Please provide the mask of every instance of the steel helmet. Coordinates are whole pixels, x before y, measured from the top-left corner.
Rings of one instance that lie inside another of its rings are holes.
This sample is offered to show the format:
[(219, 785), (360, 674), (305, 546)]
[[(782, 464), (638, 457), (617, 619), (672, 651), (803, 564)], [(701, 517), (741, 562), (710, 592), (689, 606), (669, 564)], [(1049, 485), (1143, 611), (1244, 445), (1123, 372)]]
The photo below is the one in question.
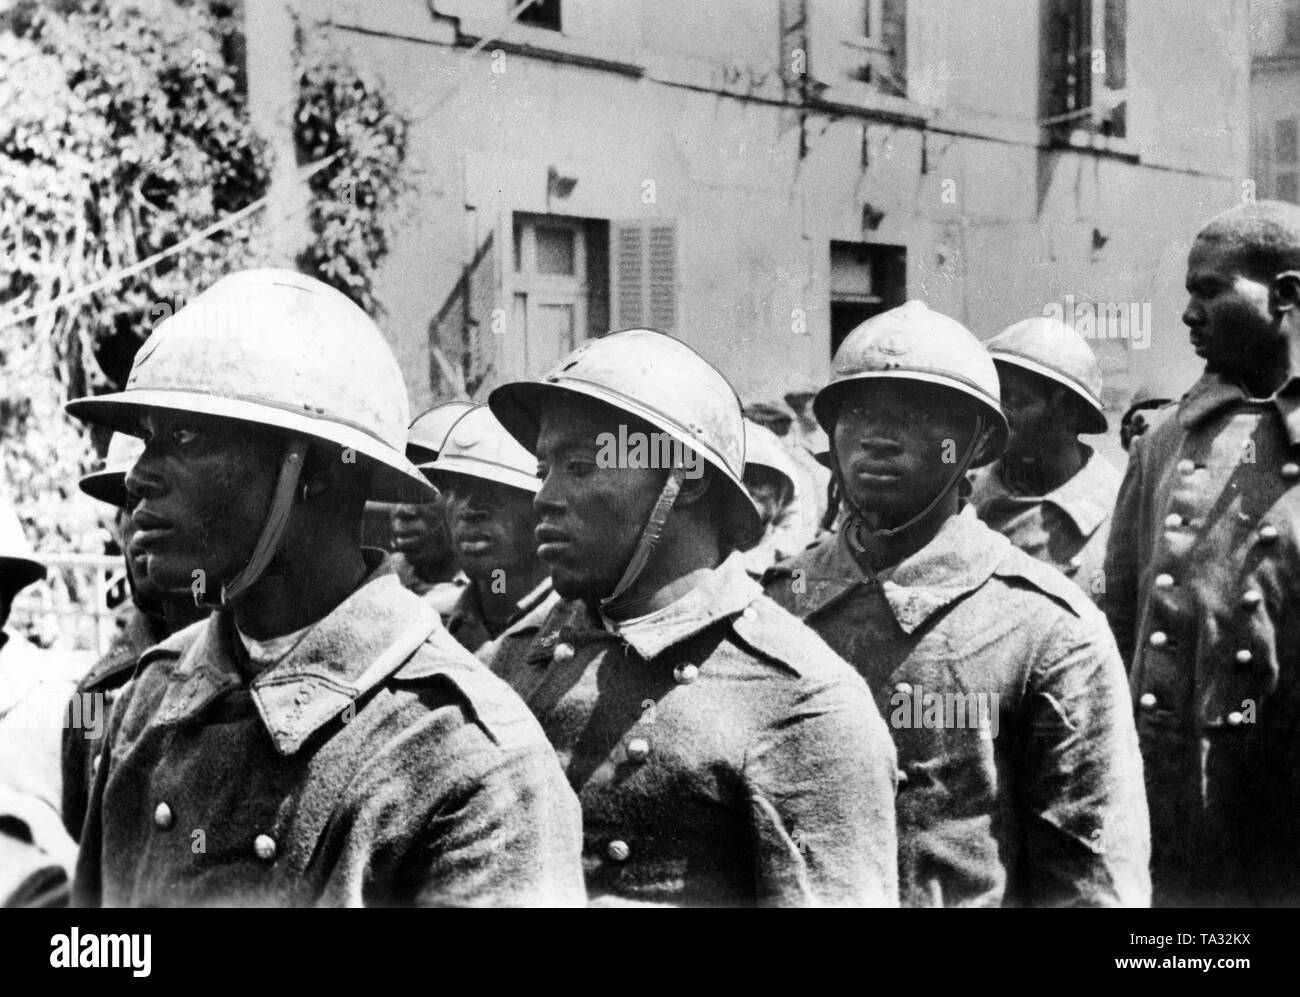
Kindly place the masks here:
[(16, 511), (10, 504), (0, 505), (0, 589), (13, 594), (38, 580), (45, 578), (47, 573), (44, 565), (35, 559), (23, 528)]
[(402, 501), (413, 480), (425, 494), (430, 487), (404, 454), (409, 418), (407, 395), (399, 366), (382, 334), (369, 317), (342, 293), (311, 277), (282, 269), (254, 269), (227, 275), (164, 322), (140, 348), (124, 391), (71, 401), (66, 408), (72, 416), (126, 433), (137, 434), (139, 410), (152, 407), (233, 418), (335, 443), (369, 459), (375, 468), (369, 499)]
[(436, 459), (453, 425), (464, 415), (476, 406), (474, 402), (459, 400), (444, 403), (426, 411), (416, 418), (408, 430), (406, 456), (418, 466), (426, 465)]
[(984, 345), (996, 363), (1010, 364), (1046, 378), (1067, 388), (1085, 404), (1086, 421), (1080, 432), (1094, 434), (1107, 432), (1108, 425), (1101, 401), (1102, 379), (1100, 368), (1092, 349), (1077, 332), (1058, 320), (1050, 317), (1035, 317), (1015, 323), (987, 341)]
[(541, 412), (548, 400), (567, 394), (595, 399), (638, 417), (693, 450), (719, 472), (727, 497), (728, 519), (738, 543), (744, 544), (761, 533), (760, 516), (743, 483), (744, 433), (741, 400), (724, 376), (688, 345), (671, 336), (648, 329), (630, 329), (591, 339), (568, 355), (539, 382), (512, 382), (496, 388), (488, 398), (489, 407), (507, 431), (529, 451), (535, 451)]
[(1010, 431), (1000, 403), (1000, 387), (995, 365), (979, 340), (960, 323), (927, 307), (920, 300), (909, 300), (904, 304), (865, 321), (849, 333), (835, 354), (830, 382), (813, 399), (814, 414), (822, 428), (833, 438), (835, 417), (845, 384), (876, 379), (899, 379), (919, 381), (949, 388), (976, 401), (992, 433), (974, 457), (970, 466), (979, 466), (994, 460), (1005, 446)]
[(80, 489), (90, 497), (120, 508), (128, 508), (132, 504), (126, 491), (125, 478), (144, 450), (144, 443), (139, 438), (116, 431), (111, 438), (102, 469), (83, 476), (79, 482)]
[(457, 474), (484, 479), (535, 494), (539, 490), (540, 482), (536, 474), (537, 463), (535, 457), (527, 451), (510, 435), (486, 406), (479, 405), (470, 407), (452, 426), (435, 461), (421, 467), (436, 484), (444, 475)]
[(792, 459), (779, 439), (772, 431), (747, 418), (744, 424), (746, 440), (746, 468), (751, 466), (761, 467), (772, 472), (782, 479), (788, 495), (794, 495), (796, 477), (798, 473)]

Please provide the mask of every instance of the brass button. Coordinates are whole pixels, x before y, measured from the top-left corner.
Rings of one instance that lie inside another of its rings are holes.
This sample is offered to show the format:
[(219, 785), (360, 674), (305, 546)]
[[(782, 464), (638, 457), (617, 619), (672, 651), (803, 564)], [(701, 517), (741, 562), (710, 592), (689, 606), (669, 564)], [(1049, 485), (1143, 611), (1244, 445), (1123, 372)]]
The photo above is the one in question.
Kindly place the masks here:
[(895, 685), (895, 691), (904, 695), (910, 695), (912, 692), (912, 685), (906, 682), (900, 682)]
[(264, 862), (270, 862), (275, 859), (277, 852), (277, 845), (273, 838), (266, 834), (258, 834), (254, 840), (253, 845), (253, 850), (258, 859)]
[(678, 665), (674, 670), (674, 678), (677, 683), (683, 685), (691, 684), (697, 679), (699, 672), (698, 666), (692, 664)]
[(153, 821), (156, 827), (161, 830), (168, 830), (174, 825), (174, 815), (170, 806), (165, 802), (159, 802), (156, 807), (153, 816)]
[(1071, 573), (1077, 572), (1082, 565), (1082, 558), (1076, 555), (1069, 560), (1067, 568), (1068, 572)]
[(1235, 660), (1238, 665), (1249, 665), (1253, 659), (1252, 651), (1245, 649), (1240, 649), (1235, 654)]
[(1244, 718), (1243, 714), (1238, 711), (1232, 711), (1225, 718), (1228, 725), (1233, 727), (1238, 726), (1243, 722)]
[(630, 855), (630, 849), (627, 843), (622, 840), (617, 839), (612, 841), (607, 845), (606, 852), (607, 856), (612, 860), (620, 863), (626, 861)]
[(1173, 576), (1167, 573), (1163, 573), (1156, 576), (1154, 583), (1155, 587), (1162, 589), (1172, 588), (1175, 583)]
[(1248, 590), (1241, 595), (1241, 605), (1247, 609), (1252, 609), (1258, 606), (1262, 601), (1262, 593), (1257, 590)]
[(1180, 474), (1188, 475), (1194, 472), (1196, 468), (1194, 462), (1189, 459), (1181, 459), (1176, 466)]
[(1260, 540), (1266, 542), (1276, 541), (1279, 534), (1277, 528), (1271, 525), (1264, 525), (1259, 529), (1258, 534)]
[(756, 619), (757, 615), (756, 611), (751, 607), (747, 607), (741, 612), (741, 616), (748, 621), (752, 621)]
[(101, 761), (101, 756), (96, 753), (91, 765), (91, 770), (92, 776), (97, 775)]
[(1293, 462), (1286, 462), (1281, 469), (1281, 476), (1288, 481), (1295, 481), (1300, 478), (1300, 464)]
[(557, 663), (564, 663), (571, 660), (575, 655), (575, 649), (573, 645), (568, 643), (559, 643), (555, 647), (552, 653), (553, 661)]
[(638, 737), (630, 739), (627, 745), (627, 756), (630, 761), (638, 764), (642, 763), (647, 759), (650, 752), (650, 745), (647, 739)]
[(1149, 638), (1149, 642), (1152, 647), (1157, 649), (1165, 647), (1168, 643), (1168, 636), (1162, 631), (1154, 631)]
[(1145, 709), (1150, 709), (1156, 707), (1157, 699), (1154, 693), (1148, 692), (1141, 695), (1139, 699), (1139, 706)]
[(1184, 522), (1183, 517), (1176, 513), (1171, 513), (1164, 519), (1164, 525), (1166, 529), (1176, 529), (1182, 526)]

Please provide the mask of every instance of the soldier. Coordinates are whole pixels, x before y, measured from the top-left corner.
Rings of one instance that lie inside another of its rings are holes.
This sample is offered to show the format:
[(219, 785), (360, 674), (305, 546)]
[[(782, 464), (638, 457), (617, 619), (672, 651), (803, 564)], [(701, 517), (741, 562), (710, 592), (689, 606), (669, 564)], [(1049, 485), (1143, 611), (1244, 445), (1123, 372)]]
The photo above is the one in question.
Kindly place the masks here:
[(61, 726), (59, 708), (71, 693), (85, 665), (52, 651), (40, 649), (20, 635), (5, 629), (16, 594), (46, 576), (46, 567), (34, 558), (15, 510), (0, 506), (0, 906), (59, 906), (66, 903), (68, 877), (76, 856), (75, 843), (63, 829), (60, 819), (59, 751)]
[(743, 549), (743, 559), (747, 571), (756, 578), (777, 561), (800, 551), (813, 540), (814, 532), (797, 528), (785, 514), (791, 509), (799, 473), (792, 459), (773, 432), (746, 418), (745, 426), (746, 457), (743, 482), (759, 512), (762, 532), (758, 540)]
[(1300, 563), (1300, 206), (1264, 201), (1232, 208), (1210, 221), (1199, 233), (1189, 254), (1184, 322), (1206, 370), (1168, 417), (1133, 441), (1107, 557), (1105, 606), (1130, 673), (1152, 810), (1153, 884), (1158, 905), (1293, 904), (1300, 900), (1300, 616), (1295, 605)]
[[(391, 521), (395, 568), (404, 587), (424, 597), (445, 620), (469, 581), (456, 564), (445, 516), (445, 497), (438, 493), (434, 501), (416, 504), (404, 503), (393, 508)], [(475, 405), (471, 402), (457, 400), (438, 405), (417, 417), (409, 428), (406, 455), (417, 466), (429, 463), (436, 459), (449, 431), (456, 421)]]
[(893, 904), (896, 894), (892, 745), (860, 679), (807, 629), (764, 597), (731, 548), (757, 535), (758, 515), (741, 482), (744, 431), (739, 401), (727, 380), (684, 343), (651, 330), (627, 330), (590, 341), (563, 360), (542, 382), (506, 384), (492, 392), (488, 404), (509, 432), (538, 458), (538, 549), (562, 598), (530, 651), (498, 655), (493, 666), (526, 698), (551, 739), (583, 806), (587, 885), (596, 902), (695, 905)]
[(767, 593), (793, 610), (865, 676), (894, 735), (901, 771), (897, 802), (900, 891), (904, 905), (1140, 905), (1148, 900), (1146, 812), (1136, 740), (1120, 662), (1101, 612), (1062, 574), (1021, 552), (959, 503), (958, 490), (968, 465), (984, 466), (1001, 452), (1008, 432), (994, 364), (975, 337), (958, 323), (913, 301), (862, 323), (845, 339), (835, 357), (831, 382), (815, 397), (815, 413), (831, 440), (831, 464), (847, 514), (839, 532), (768, 572)]
[[(136, 530), (130, 514), (135, 501), (128, 495), (124, 478), (144, 450), (141, 440), (123, 433), (112, 434), (103, 469), (81, 477), (79, 488), (86, 494), (113, 507), (116, 515), (118, 543), (123, 553), (126, 583), (130, 598), (117, 617), (118, 630), (107, 651), (77, 684), (62, 736), (62, 816), (65, 828), (74, 839), (79, 838), (93, 781), (103, 732), (101, 725), (122, 688), (129, 681), (142, 652), (208, 614), (208, 607), (196, 603), (188, 589), (180, 595), (159, 590), (148, 579), (145, 552), (132, 544)], [(87, 705), (93, 703), (94, 726), (86, 723)]]
[[(435, 461), (420, 466), (431, 482), (445, 493), (448, 523), (455, 556), (470, 581), (446, 618), (447, 629), (464, 648), (477, 653), (507, 631), (531, 638), (558, 600), (545, 566), (538, 556), (533, 533), (537, 521), (532, 502), (539, 485), (535, 460), (505, 430), (485, 406), (472, 407), (452, 426)], [(493, 647), (480, 659), (489, 662)]]
[(1136, 391), (1128, 408), (1121, 419), (1120, 430), (1120, 443), (1126, 453), (1130, 451), (1133, 439), (1141, 435), (1154, 424), (1158, 423), (1168, 413), (1167, 408), (1173, 405), (1173, 400), (1162, 396), (1159, 392), (1146, 385)]
[(284, 270), (254, 270), (227, 276), (161, 325), (140, 349), (124, 392), (68, 403), (70, 415), (143, 437), (146, 449), (125, 479), (150, 583), (169, 591), (189, 590), (216, 610), (147, 652), (113, 709), (85, 821), (73, 902), (119, 906), (220, 904), (289, 905), (575, 903), (582, 899), (579, 810), (543, 735), (519, 699), (448, 636), (431, 608), (400, 586), (385, 555), (359, 545), (365, 499), (390, 500), (413, 481), (428, 488), (403, 453), (409, 419), (401, 374), (379, 330), (355, 304), (321, 282)]
[(1038, 317), (1016, 323), (984, 344), (996, 364), (1004, 410), (1010, 425), (1009, 442), (1000, 460), (972, 472), (970, 501), (981, 519), (1020, 549), (1065, 573), (1097, 602), (1105, 591), (1102, 571), (1111, 514), (1121, 479), (1119, 472), (1078, 438), (1080, 434), (1103, 434), (1108, 428), (1101, 402), (1102, 375), (1090, 346), (1073, 330), (1052, 318)]
[(46, 577), (46, 567), (34, 558), (17, 514), (13, 507), (4, 501), (0, 506), (0, 719), (5, 716), (60, 668), (58, 656), (45, 651), (23, 637), (6, 629), (15, 598), (23, 589)]

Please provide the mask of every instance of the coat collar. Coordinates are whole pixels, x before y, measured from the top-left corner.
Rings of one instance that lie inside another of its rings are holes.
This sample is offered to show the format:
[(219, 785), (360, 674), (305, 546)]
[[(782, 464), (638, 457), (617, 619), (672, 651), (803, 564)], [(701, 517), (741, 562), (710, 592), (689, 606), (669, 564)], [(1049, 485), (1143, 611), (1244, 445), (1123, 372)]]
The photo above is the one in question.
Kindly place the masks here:
[[(1184, 396), (1179, 405), (1178, 416), (1180, 423), (1188, 429), (1226, 407), (1251, 400), (1243, 388), (1237, 383), (1217, 373), (1206, 371)], [(1276, 408), (1286, 428), (1288, 439), (1292, 445), (1300, 444), (1300, 377), (1293, 377), (1267, 400)]]
[(1113, 466), (1089, 447), (1083, 446), (1086, 453), (1084, 464), (1076, 474), (1048, 494), (1037, 499), (1012, 493), (1005, 487), (1000, 476), (1001, 462), (987, 468), (982, 486), (993, 499), (1029, 503), (1034, 501), (1054, 505), (1073, 522), (1081, 537), (1090, 537), (1111, 515), (1121, 482), (1121, 475)]
[[(294, 754), (310, 736), (337, 717), (345, 717), (359, 699), (388, 677), (382, 666), (385, 653), (419, 628), (431, 633), (437, 627), (437, 613), (402, 587), (387, 556), (366, 554), (373, 571), (352, 594), (316, 624), (286, 657), (253, 679), (248, 687), (264, 726), (281, 755)], [(222, 610), (198, 625), (199, 633), (176, 666), (158, 712), (163, 723), (176, 723), (192, 717), (225, 691), (245, 685), (238, 664), (245, 656), (230, 610)]]
[[(482, 623), (483, 614), (476, 587), (470, 582), (463, 589), (446, 620), (446, 626), (449, 631), (455, 633), (458, 628), (466, 623)], [(551, 577), (547, 574), (536, 587), (517, 601), (515, 609), (502, 632), (509, 630), (548, 601), (553, 605), (559, 597), (552, 598), (554, 592)]]
[(721, 564), (710, 572), (697, 586), (673, 603), (650, 615), (626, 621), (605, 620), (605, 628), (626, 642), (643, 658), (649, 660), (676, 644), (689, 639), (717, 621), (738, 614), (763, 592), (761, 587), (745, 570), (743, 556), (738, 552), (732, 552)]
[[(929, 544), (892, 568), (877, 573), (882, 594), (902, 630), (909, 635), (941, 609), (984, 584), (1010, 548), (1010, 542), (979, 520), (972, 505), (966, 505), (958, 514), (949, 518)], [(848, 548), (847, 529), (826, 538), (812, 549), (803, 580), (805, 591), (799, 605), (805, 617), (832, 604), (860, 586), (870, 588), (873, 582), (860, 568)]]

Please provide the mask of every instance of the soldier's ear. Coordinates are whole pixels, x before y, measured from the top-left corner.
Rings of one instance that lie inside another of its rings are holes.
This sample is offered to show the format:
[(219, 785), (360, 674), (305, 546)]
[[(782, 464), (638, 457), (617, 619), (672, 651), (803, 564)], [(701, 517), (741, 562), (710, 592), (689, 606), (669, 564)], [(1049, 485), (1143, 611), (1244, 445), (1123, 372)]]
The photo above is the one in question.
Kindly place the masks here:
[(1300, 310), (1300, 270), (1287, 270), (1276, 275), (1270, 285), (1269, 292), (1269, 306), (1271, 311), (1280, 312)]

